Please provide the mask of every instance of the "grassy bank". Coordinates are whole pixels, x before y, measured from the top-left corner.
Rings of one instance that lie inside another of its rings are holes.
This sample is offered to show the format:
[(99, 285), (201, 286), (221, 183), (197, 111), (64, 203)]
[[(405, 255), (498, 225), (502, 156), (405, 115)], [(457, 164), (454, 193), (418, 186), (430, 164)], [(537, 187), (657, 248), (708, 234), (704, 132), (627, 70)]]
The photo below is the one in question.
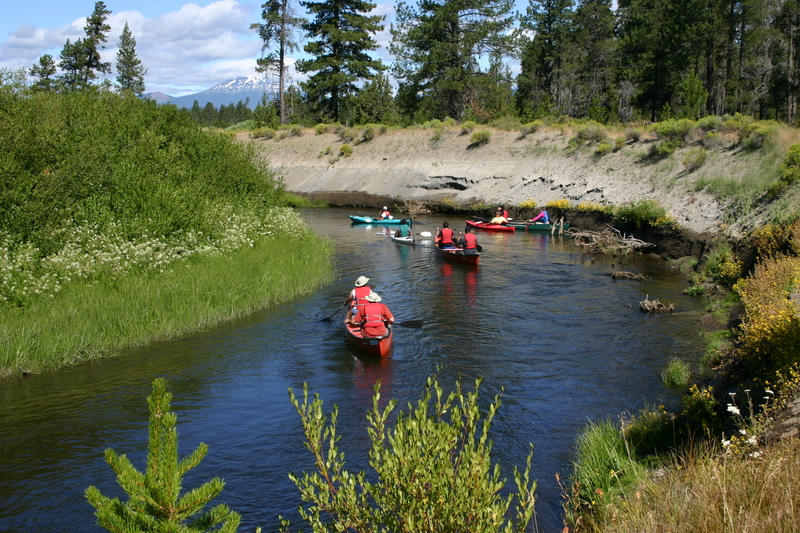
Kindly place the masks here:
[(713, 379), (695, 379), (682, 398), (679, 412), (667, 412), (661, 405), (621, 416), (619, 421), (588, 425), (578, 440), (572, 475), (565, 487), (567, 524), (575, 531), (695, 531), (706, 532), (745, 531), (794, 531), (798, 522), (800, 479), (796, 437), (796, 419), (800, 414), (797, 399), (800, 389), (800, 307), (795, 303), (800, 286), (800, 222), (790, 225), (767, 226), (749, 236), (746, 249), (759, 260), (745, 278), (725, 276), (741, 306), (735, 317), (742, 322), (729, 329), (727, 342), (715, 342), (715, 351), (704, 354), (701, 363), (715, 370)]
[(75, 93), (27, 93), (25, 88), (0, 82), (0, 354), (0, 376), (42, 371), (109, 355), (125, 348), (185, 334), (306, 293), (330, 279), (329, 245), (310, 234), (308, 227), (291, 209), (279, 177), (247, 146), (227, 135), (204, 130), (175, 108), (94, 88)]
[(26, 372), (39, 372), (114, 354), (120, 350), (158, 340), (177, 337), (287, 301), (299, 295), (307, 294), (331, 279), (332, 272), (328, 245), (309, 232), (301, 237), (286, 236), (259, 242), (226, 255), (204, 255), (175, 265), (161, 273), (140, 273), (94, 283), (75, 283), (68, 286), (54, 299), (40, 299), (25, 308), (5, 309), (3, 322), (0, 327), (0, 376)]

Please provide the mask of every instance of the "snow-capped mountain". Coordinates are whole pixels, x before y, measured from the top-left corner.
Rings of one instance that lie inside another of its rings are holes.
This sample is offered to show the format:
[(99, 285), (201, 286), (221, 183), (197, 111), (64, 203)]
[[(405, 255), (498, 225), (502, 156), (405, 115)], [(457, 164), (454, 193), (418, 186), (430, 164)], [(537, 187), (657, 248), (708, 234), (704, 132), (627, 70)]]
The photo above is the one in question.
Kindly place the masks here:
[[(236, 104), (240, 101), (245, 101), (249, 98), (248, 106), (253, 110), (260, 101), (262, 94), (266, 92), (268, 97), (272, 99), (278, 90), (276, 83), (272, 83), (263, 77), (238, 77), (230, 79), (204, 91), (179, 97), (167, 97), (169, 102), (180, 107), (191, 108), (196, 100), (201, 108), (209, 102), (218, 108), (222, 105)], [(145, 97), (154, 99), (161, 103), (166, 103), (165, 95), (158, 93), (147, 93)]]

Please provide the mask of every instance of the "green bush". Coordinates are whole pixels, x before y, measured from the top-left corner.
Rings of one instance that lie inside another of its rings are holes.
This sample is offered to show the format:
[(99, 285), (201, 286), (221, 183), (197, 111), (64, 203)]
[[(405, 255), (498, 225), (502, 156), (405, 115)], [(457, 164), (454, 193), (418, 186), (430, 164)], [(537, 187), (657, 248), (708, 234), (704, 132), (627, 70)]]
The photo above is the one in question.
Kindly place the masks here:
[(481, 130), (473, 133), (470, 138), (470, 141), (473, 146), (481, 146), (489, 143), (491, 136), (491, 132), (487, 130)]
[(615, 218), (624, 226), (630, 228), (644, 228), (656, 225), (657, 220), (668, 217), (666, 211), (657, 200), (651, 199), (641, 199), (643, 200), (633, 201), (617, 206), (614, 213)]
[(269, 127), (261, 127), (255, 129), (250, 132), (250, 137), (256, 139), (260, 138), (268, 140), (274, 138), (276, 131)]
[(462, 135), (466, 135), (472, 133), (474, 129), (478, 126), (476, 122), (472, 121), (467, 121), (461, 125), (461, 133)]
[(707, 132), (718, 130), (722, 127), (723, 123), (722, 117), (715, 115), (700, 118), (697, 122), (697, 125), (702, 131)]
[(520, 136), (524, 138), (528, 135), (533, 134), (541, 128), (543, 124), (540, 120), (537, 120), (532, 122), (527, 123), (519, 128), (520, 130)]
[(676, 444), (675, 437), (673, 416), (666, 411), (661, 404), (658, 408), (644, 407), (628, 421), (624, 428), (624, 438), (632, 447), (638, 456), (643, 456), (657, 454), (668, 450)]
[(788, 184), (791, 184), (800, 179), (800, 144), (791, 145), (784, 157), (781, 169), (781, 179)]
[(599, 157), (606, 155), (611, 152), (613, 148), (611, 142), (603, 141), (598, 144), (595, 149), (594, 154)]
[(585, 143), (593, 144), (605, 140), (607, 136), (607, 131), (605, 126), (593, 120), (590, 120), (579, 126), (575, 135), (571, 140), (575, 142), (578, 145)]
[(348, 157), (352, 155), (353, 151), (352, 147), (348, 144), (342, 144), (339, 151), (339, 155), (343, 157)]
[(684, 167), (690, 172), (691, 172), (702, 166), (705, 161), (707, 157), (707, 153), (704, 149), (700, 148), (691, 148), (685, 155), (683, 161)]
[(687, 119), (670, 119), (658, 123), (653, 126), (654, 130), (660, 138), (669, 141), (676, 142), (680, 145), (682, 145), (687, 135), (696, 125), (694, 121)]
[[(368, 455), (374, 474), (356, 473), (345, 470), (345, 456), (338, 448), (337, 420), (339, 411), (335, 405), (329, 419), (324, 413), (322, 401), (317, 394), (311, 399), (306, 384), (300, 399), (290, 390), (290, 398), (302, 421), (306, 448), (313, 454), (316, 472), (290, 475), (290, 479), (296, 484), (305, 503), (299, 507), (300, 514), (313, 531), (383, 531), (425, 533), (437, 533), (445, 531), (474, 531), (524, 533), (533, 518), (536, 482), (529, 479), (531, 454), (523, 471), (513, 470), (517, 489), (507, 496), (499, 494), (506, 483), (501, 479), (499, 465), (491, 465), (492, 442), (489, 437), (493, 419), (499, 406), (499, 396), (486, 408), (479, 408), (478, 396), (481, 380), (476, 380), (474, 391), (465, 393), (457, 381), (453, 392), (445, 395), (436, 380), (429, 377), (422, 399), (394, 418), (395, 400), (391, 400), (381, 410), (380, 381), (375, 383), (372, 408), (367, 417), (367, 431), (372, 445)], [(289, 522), (282, 519), (283, 531), (289, 531)], [(507, 512), (515, 500), (515, 513)], [(389, 420), (394, 420), (394, 428), (389, 427)]]
[(520, 118), (516, 116), (505, 115), (491, 121), (489, 125), (494, 128), (504, 131), (513, 131), (517, 130), (521, 127), (521, 123)]

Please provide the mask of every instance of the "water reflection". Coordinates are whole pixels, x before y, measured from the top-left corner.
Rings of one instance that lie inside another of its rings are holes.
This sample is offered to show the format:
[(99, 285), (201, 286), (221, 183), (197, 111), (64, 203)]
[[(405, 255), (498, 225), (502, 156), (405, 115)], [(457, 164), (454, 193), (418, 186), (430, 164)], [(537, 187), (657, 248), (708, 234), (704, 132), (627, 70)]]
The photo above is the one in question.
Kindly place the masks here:
[[(341, 446), (352, 469), (367, 468), (369, 444), (365, 425), (375, 381), (382, 381), (382, 402), (397, 398), (401, 407), (420, 398), (427, 377), (436, 373), (447, 391), (457, 378), (469, 385), (477, 375), (485, 378), (482, 397), (486, 401), (503, 390), (503, 403), (493, 428), (494, 452), (509, 480), (512, 466), (524, 464), (530, 442), (535, 445), (533, 475), (539, 482), (539, 523), (541, 531), (559, 531), (559, 490), (553, 475), (567, 467), (576, 432), (590, 419), (599, 419), (658, 400), (674, 406), (678, 398), (658, 383), (661, 369), (672, 354), (692, 358), (703, 349), (697, 321), (703, 305), (682, 294), (683, 280), (663, 262), (650, 258), (590, 258), (556, 235), (478, 233), (483, 250), (480, 269), (438, 261), (428, 238), (412, 246), (394, 244), (380, 226), (350, 226), (346, 210), (305, 210), (304, 214), (315, 229), (333, 239), (341, 278), (313, 295), (188, 338), (134, 350), (115, 359), (0, 384), (0, 529), (5, 532), (99, 531), (82, 491), (96, 483), (104, 493), (122, 496), (101, 456), (106, 446), (129, 455), (138, 469), (144, 467), (147, 415), (145, 400), (154, 377), (167, 376), (174, 396), (183, 455), (205, 441), (211, 449), (207, 458), (185, 481), (190, 489), (218, 474), (227, 481), (222, 500), (243, 515), (242, 531), (277, 531), (277, 514), (297, 518), (298, 493), (285, 474), (312, 469), (296, 411), (288, 401), (287, 388), (301, 391), (304, 381), (325, 400), (326, 411), (338, 404)], [(389, 360), (374, 360), (357, 353), (344, 342), (340, 313), (331, 324), (320, 321), (335, 312), (359, 275), (367, 275), (398, 320), (421, 319), (424, 329), (395, 328), (395, 352)], [(673, 316), (646, 316), (634, 307), (647, 294), (677, 305)], [(446, 218), (454, 228), (463, 225), (463, 218), (439, 217), (415, 221), (414, 232), (431, 231)], [(651, 276), (646, 282), (612, 281), (606, 273), (622, 268)]]

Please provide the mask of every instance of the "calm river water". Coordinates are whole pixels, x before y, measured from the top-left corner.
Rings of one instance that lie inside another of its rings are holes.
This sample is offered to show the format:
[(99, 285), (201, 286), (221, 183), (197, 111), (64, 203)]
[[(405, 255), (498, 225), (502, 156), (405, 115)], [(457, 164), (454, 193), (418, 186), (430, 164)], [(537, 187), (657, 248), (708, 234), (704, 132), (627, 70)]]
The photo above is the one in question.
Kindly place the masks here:
[[(338, 404), (341, 445), (351, 469), (365, 469), (368, 445), (365, 419), (375, 380), (382, 380), (384, 397), (397, 398), (402, 406), (421, 397), (426, 377), (437, 372), (447, 392), (457, 378), (470, 387), (475, 377), (483, 375), (482, 398), (485, 403), (504, 388), (503, 404), (493, 426), (494, 453), (512, 487), (511, 467), (523, 465), (531, 442), (534, 446), (533, 476), (539, 481), (537, 510), (539, 532), (560, 530), (560, 496), (554, 474), (567, 471), (577, 432), (587, 423), (660, 402), (675, 407), (679, 396), (660, 385), (660, 372), (672, 355), (694, 360), (702, 349), (699, 320), (703, 303), (681, 294), (686, 282), (663, 261), (643, 256), (621, 259), (587, 256), (563, 238), (548, 235), (478, 233), (484, 252), (479, 269), (443, 263), (434, 256), (430, 241), (412, 247), (391, 243), (379, 227), (349, 226), (348, 210), (303, 210), (312, 228), (334, 241), (340, 279), (307, 297), (185, 339), (161, 343), (108, 360), (43, 375), (0, 383), (0, 532), (101, 531), (83, 494), (87, 486), (97, 484), (106, 495), (124, 497), (102, 455), (105, 448), (127, 454), (141, 471), (145, 465), (148, 413), (145, 400), (154, 377), (167, 377), (178, 421), (182, 456), (204, 441), (210, 446), (208, 457), (185, 479), (184, 491), (217, 475), (225, 478), (226, 488), (216, 502), (225, 502), (243, 515), (241, 532), (277, 531), (279, 513), (297, 520), (298, 493), (286, 473), (311, 470), (310, 456), (303, 446), (300, 422), (288, 399), (287, 388), (301, 389), (304, 382), (321, 395), (328, 410)], [(358, 276), (366, 275), (399, 320), (424, 319), (424, 329), (395, 329), (396, 347), (392, 358), (380, 362), (359, 357), (345, 344), (338, 314), (332, 325), (320, 320), (334, 313)], [(676, 306), (674, 315), (650, 316), (638, 311), (638, 302), (648, 296)], [(421, 218), (414, 230), (431, 231), (445, 219), (458, 229), (463, 227), (463, 218)], [(647, 274), (648, 282), (613, 281), (607, 274), (613, 269)]]

